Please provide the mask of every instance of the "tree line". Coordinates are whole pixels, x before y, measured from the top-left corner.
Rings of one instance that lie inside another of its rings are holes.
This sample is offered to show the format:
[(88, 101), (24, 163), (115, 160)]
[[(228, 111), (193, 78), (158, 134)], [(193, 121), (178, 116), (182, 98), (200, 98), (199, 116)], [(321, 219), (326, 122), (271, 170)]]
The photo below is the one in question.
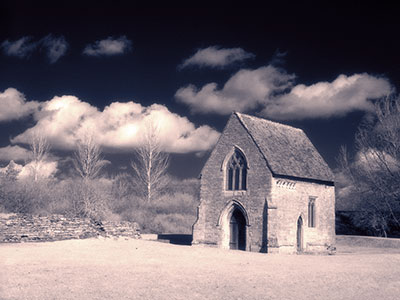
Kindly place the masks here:
[[(103, 159), (101, 148), (91, 133), (87, 132), (77, 143), (73, 159), (75, 176), (61, 180), (54, 178), (45, 178), (41, 176), (41, 169), (50, 152), (50, 146), (45, 137), (37, 133), (32, 135), (30, 146), (31, 157), (29, 165), (31, 169), (30, 176), (24, 179), (18, 179), (18, 171), (11, 166), (5, 174), (0, 174), (0, 212), (43, 213), (59, 213), (100, 219), (119, 219), (137, 221), (147, 232), (173, 232), (189, 233), (196, 218), (196, 209), (199, 199), (199, 183), (197, 179), (178, 180), (168, 176), (169, 155), (162, 150), (158, 126), (154, 123), (148, 123), (142, 134), (142, 141), (135, 151), (131, 162), (132, 174), (122, 173), (112, 177), (103, 176), (102, 170), (108, 162)], [(354, 233), (384, 236), (400, 236), (400, 97), (393, 95), (375, 102), (375, 111), (363, 120), (356, 133), (354, 151), (349, 151), (343, 146), (338, 155), (338, 166), (335, 170), (336, 201), (338, 207), (345, 207), (351, 214), (337, 213), (341, 223), (345, 223), (351, 227)]]
[(382, 236), (400, 236), (400, 100), (399, 96), (392, 95), (376, 102), (374, 114), (366, 117), (359, 127), (355, 137), (355, 155), (350, 155), (346, 147), (342, 147), (338, 158), (339, 166), (336, 172), (337, 195), (336, 199), (338, 203), (351, 208), (353, 215), (344, 215), (344, 222), (349, 222), (359, 233)]
[(77, 143), (73, 156), (73, 167), (75, 176), (61, 180), (41, 176), (41, 169), (49, 155), (51, 149), (46, 137), (36, 132), (32, 134), (30, 142), (30, 159), (29, 163), (30, 175), (25, 178), (18, 178), (19, 171), (14, 168), (15, 164), (9, 165), (6, 173), (0, 175), (0, 210), (6, 212), (45, 214), (56, 213), (91, 218), (97, 220), (126, 220), (138, 222), (148, 232), (171, 232), (175, 229), (183, 233), (188, 233), (195, 219), (196, 210), (198, 199), (198, 183), (196, 179), (182, 180), (171, 178), (167, 172), (169, 164), (169, 156), (162, 148), (158, 124), (149, 120), (142, 133), (140, 146), (135, 149), (131, 163), (132, 174), (126, 173), (117, 174), (111, 178), (102, 173), (103, 168), (110, 162), (104, 160), (101, 148), (92, 132), (87, 131)]

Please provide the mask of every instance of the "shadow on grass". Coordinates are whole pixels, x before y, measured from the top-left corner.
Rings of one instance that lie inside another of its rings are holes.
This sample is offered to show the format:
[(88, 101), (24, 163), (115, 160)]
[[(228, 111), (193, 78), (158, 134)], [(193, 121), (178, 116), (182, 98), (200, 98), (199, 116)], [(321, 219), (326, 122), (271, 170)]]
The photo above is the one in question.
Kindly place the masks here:
[(172, 244), (181, 245), (185, 245), (190, 246), (192, 242), (192, 235), (190, 234), (158, 234), (157, 239), (159, 241), (160, 241)]

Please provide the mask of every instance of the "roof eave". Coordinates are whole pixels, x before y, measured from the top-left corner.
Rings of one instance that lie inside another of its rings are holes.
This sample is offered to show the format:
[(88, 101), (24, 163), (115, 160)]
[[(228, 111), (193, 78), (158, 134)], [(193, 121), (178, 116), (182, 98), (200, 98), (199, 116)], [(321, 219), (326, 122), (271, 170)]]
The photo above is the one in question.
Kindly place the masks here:
[(334, 180), (326, 179), (316, 179), (312, 178), (300, 177), (289, 175), (285, 175), (272, 173), (273, 177), (276, 178), (281, 178), (285, 179), (301, 181), (306, 182), (322, 184), (330, 186), (334, 186), (335, 184)]

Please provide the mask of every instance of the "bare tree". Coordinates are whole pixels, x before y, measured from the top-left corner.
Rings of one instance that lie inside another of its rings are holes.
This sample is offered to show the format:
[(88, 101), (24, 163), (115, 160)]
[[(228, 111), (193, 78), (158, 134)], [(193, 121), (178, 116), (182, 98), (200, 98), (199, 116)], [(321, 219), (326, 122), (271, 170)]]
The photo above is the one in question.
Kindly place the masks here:
[(343, 148), (339, 158), (341, 172), (349, 182), (348, 185), (351, 192), (347, 193), (345, 201), (358, 201), (359, 209), (369, 214), (370, 226), (375, 227), (376, 231), (385, 236), (390, 223), (395, 223), (398, 228), (400, 225), (398, 217), (400, 210), (400, 98), (392, 96), (381, 100), (376, 103), (376, 116), (374, 120), (363, 124), (359, 129), (356, 135), (355, 142), (357, 152), (356, 156), (352, 161), (348, 156), (347, 151)]
[(160, 136), (160, 127), (153, 119), (146, 122), (142, 135), (141, 145), (135, 150), (135, 154), (136, 160), (131, 163), (139, 187), (144, 195), (147, 202), (151, 202), (156, 195), (167, 185), (168, 180), (166, 174), (167, 169), (169, 165), (169, 155), (162, 150)]
[(82, 180), (75, 185), (72, 189), (74, 191), (73, 196), (71, 193), (71, 199), (73, 206), (73, 210), (76, 214), (92, 218), (97, 220), (103, 218), (105, 213), (108, 211), (108, 197), (101, 189), (99, 182), (97, 178), (101, 170), (107, 163), (102, 157), (100, 145), (96, 141), (92, 132), (86, 132), (81, 140), (77, 144), (77, 149), (75, 153), (74, 166)]
[(41, 169), (46, 158), (49, 153), (50, 149), (50, 145), (48, 141), (44, 135), (36, 131), (32, 133), (29, 145), (30, 147), (32, 158), (31, 156), (31, 161), (30, 165), (33, 175), (34, 181), (38, 181), (40, 174)]
[(107, 163), (101, 156), (101, 150), (100, 146), (96, 141), (93, 134), (94, 133), (86, 132), (83, 137), (77, 144), (77, 149), (75, 153), (74, 166), (81, 178), (86, 179), (92, 179), (96, 178), (101, 170)]

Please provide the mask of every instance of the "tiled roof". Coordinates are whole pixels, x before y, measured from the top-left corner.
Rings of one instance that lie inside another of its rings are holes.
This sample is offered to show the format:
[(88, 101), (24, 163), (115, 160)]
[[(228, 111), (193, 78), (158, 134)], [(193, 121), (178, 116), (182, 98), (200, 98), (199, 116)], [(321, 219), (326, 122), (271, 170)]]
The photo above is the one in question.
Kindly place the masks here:
[(334, 176), (328, 165), (302, 130), (300, 129), (252, 116), (240, 113), (234, 113), (239, 119), (250, 135), (253, 139), (263, 155), (272, 171), (275, 175), (289, 176), (307, 179), (319, 180), (333, 182)]

